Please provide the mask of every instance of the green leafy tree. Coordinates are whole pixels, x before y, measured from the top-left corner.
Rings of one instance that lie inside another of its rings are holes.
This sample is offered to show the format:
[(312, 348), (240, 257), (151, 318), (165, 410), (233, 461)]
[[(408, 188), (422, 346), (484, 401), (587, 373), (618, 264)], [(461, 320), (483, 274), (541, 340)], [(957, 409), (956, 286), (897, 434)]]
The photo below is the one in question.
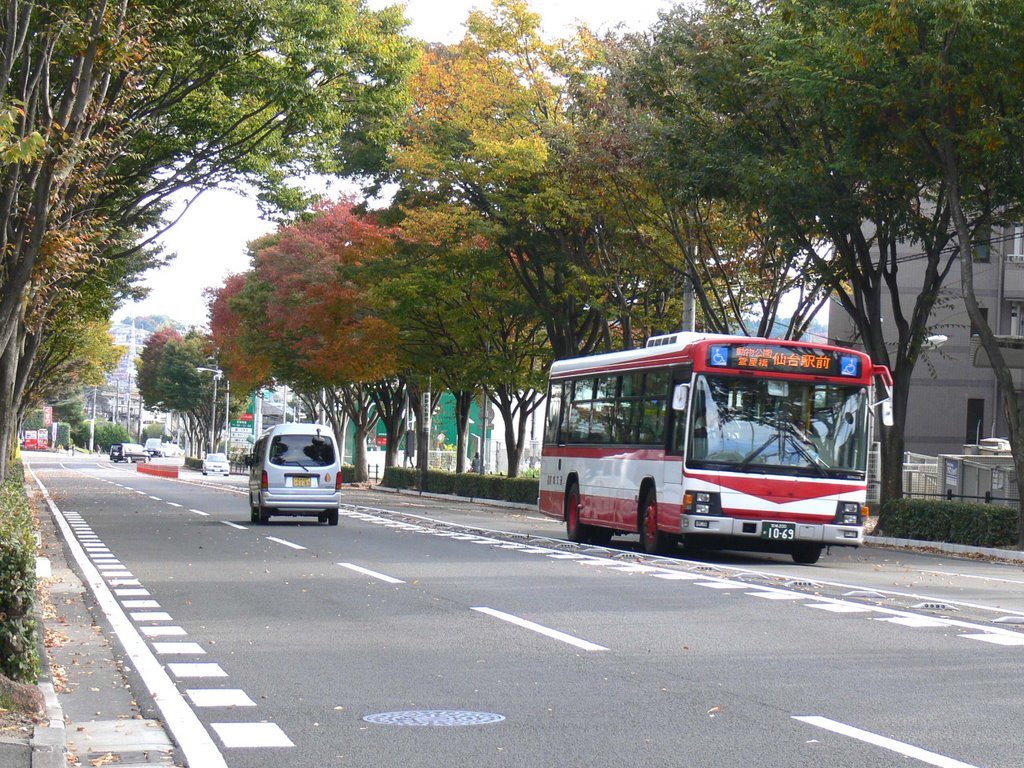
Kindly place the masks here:
[[(208, 450), (216, 450), (209, 443), (213, 413), (213, 376), (197, 369), (215, 367), (211, 362), (212, 345), (209, 338), (196, 331), (190, 331), (183, 337), (171, 328), (166, 328), (149, 337), (140, 356), (138, 389), (148, 407), (169, 412), (176, 411), (182, 418), (192, 455), (198, 455), (200, 445), (209, 445)], [(223, 415), (223, 402), (217, 404), (217, 411)], [(217, 390), (222, 400), (224, 388)]]
[[(903, 431), (912, 372), (921, 355), (930, 316), (956, 258), (951, 253), (950, 211), (936, 164), (911, 148), (915, 139), (907, 125), (887, 118), (909, 108), (916, 97), (912, 91), (890, 86), (903, 61), (892, 55), (890, 35), (879, 32), (866, 9), (885, 15), (882, 4), (830, 2), (764, 4), (721, 1), (693, 11), (677, 9), (656, 27), (643, 65), (648, 89), (645, 103), (659, 115), (660, 167), (670, 170), (674, 189), (697, 189), (702, 196), (763, 217), (763, 227), (784, 251), (798, 252), (805, 263), (800, 272), (825, 285), (845, 310), (870, 356), (893, 371), (895, 427), (881, 430), (883, 499), (899, 497), (904, 443)], [(921, 282), (911, 293), (898, 281), (900, 244), (919, 249)]]
[(130, 440), (127, 429), (121, 424), (116, 424), (106, 421), (97, 421), (95, 426), (94, 437), (94, 445), (100, 447), (104, 450), (108, 450), (111, 445), (115, 443), (126, 442)]
[(97, 280), (127, 292), (131, 277), (160, 259), (148, 246), (173, 193), (187, 189), (192, 194), (227, 183), (242, 183), (258, 190), (267, 208), (299, 208), (305, 202), (285, 181), (307, 173), (372, 172), (378, 168), (404, 106), (404, 80), (417, 55), (414, 45), (400, 34), (405, 21), (396, 7), (372, 12), (362, 0), (231, 2), (220, 0), (118, 4), (80, 0), (11, 1), (5, 18), (0, 71), (0, 152), (8, 164), (0, 186), (0, 241), (4, 261), (0, 276), (0, 471), (4, 470), (24, 382), (34, 351), (28, 337), (45, 333), (49, 308), (69, 293)]

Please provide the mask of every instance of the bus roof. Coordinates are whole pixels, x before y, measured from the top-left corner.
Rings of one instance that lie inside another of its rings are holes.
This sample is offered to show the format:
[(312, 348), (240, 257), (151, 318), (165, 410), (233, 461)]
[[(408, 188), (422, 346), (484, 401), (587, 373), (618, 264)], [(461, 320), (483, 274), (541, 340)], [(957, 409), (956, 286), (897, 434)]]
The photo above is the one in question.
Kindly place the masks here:
[[(647, 347), (555, 361), (551, 367), (550, 378), (558, 379), (587, 374), (595, 375), (689, 363), (695, 363), (696, 367), (704, 368), (708, 347), (729, 346), (735, 347), (788, 350), (814, 350), (832, 352), (848, 357), (855, 356), (861, 359), (860, 370), (853, 378), (861, 381), (870, 380), (872, 367), (868, 356), (861, 351), (821, 343), (691, 332), (680, 332), (649, 338)], [(826, 372), (812, 371), (782, 371), (772, 369), (763, 373), (778, 375), (802, 374), (832, 377)]]

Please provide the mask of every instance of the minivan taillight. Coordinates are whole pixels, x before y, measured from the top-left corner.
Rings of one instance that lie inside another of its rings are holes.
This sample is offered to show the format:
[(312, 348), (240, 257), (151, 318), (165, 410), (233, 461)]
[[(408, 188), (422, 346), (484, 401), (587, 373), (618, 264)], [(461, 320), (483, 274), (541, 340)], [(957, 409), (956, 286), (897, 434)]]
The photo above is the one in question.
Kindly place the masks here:
[(267, 471), (263, 470), (261, 474), (261, 489), (266, 490), (269, 488), (269, 484)]
[(335, 476), (335, 490), (340, 490), (342, 487), (342, 473), (339, 469)]

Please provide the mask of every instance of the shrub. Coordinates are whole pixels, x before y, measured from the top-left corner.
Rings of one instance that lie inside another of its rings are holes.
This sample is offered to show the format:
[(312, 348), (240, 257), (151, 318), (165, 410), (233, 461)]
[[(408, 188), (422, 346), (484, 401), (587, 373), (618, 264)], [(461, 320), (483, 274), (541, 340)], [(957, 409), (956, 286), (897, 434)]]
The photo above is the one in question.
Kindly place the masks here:
[[(433, 493), (455, 495), (470, 498), (481, 498), (529, 504), (536, 503), (539, 490), (539, 479), (526, 477), (510, 478), (500, 475), (481, 475), (477, 473), (455, 473), (431, 470), (427, 475), (426, 490)], [(381, 486), (399, 489), (415, 489), (419, 487), (419, 471), (413, 468), (401, 467), (389, 467), (385, 471)]]
[(35, 614), (35, 547), (29, 503), (25, 493), (24, 478), (20, 462), (12, 462), (9, 475), (0, 486), (0, 673), (18, 682), (34, 684), (38, 680), (39, 668)]
[(1017, 541), (1017, 509), (998, 505), (939, 500), (899, 499), (887, 503), (883, 508), (881, 518), (885, 536), (944, 542), (985, 547), (1002, 547), (1015, 545)]

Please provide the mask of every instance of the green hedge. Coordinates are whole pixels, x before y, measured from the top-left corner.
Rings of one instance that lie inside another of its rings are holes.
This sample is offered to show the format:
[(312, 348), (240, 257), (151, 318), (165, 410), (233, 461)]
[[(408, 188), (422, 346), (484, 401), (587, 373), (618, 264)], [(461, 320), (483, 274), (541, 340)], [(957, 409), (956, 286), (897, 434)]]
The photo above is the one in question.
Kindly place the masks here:
[(39, 668), (35, 614), (35, 573), (36, 555), (31, 513), (25, 490), (23, 470), (20, 462), (12, 462), (10, 472), (0, 487), (0, 673), (18, 682), (34, 684), (38, 680)]
[(985, 547), (1003, 547), (1017, 545), (1017, 509), (998, 505), (938, 500), (900, 499), (891, 501), (884, 505), (881, 516), (884, 536), (943, 542)]
[[(470, 498), (482, 498), (528, 504), (536, 504), (539, 491), (539, 482), (537, 478), (510, 478), (500, 475), (482, 475), (475, 473), (454, 473), (432, 470), (427, 473), (425, 490), (429, 492), (454, 495)], [(404, 467), (390, 467), (385, 470), (381, 486), (402, 489), (419, 489), (420, 470)]]

